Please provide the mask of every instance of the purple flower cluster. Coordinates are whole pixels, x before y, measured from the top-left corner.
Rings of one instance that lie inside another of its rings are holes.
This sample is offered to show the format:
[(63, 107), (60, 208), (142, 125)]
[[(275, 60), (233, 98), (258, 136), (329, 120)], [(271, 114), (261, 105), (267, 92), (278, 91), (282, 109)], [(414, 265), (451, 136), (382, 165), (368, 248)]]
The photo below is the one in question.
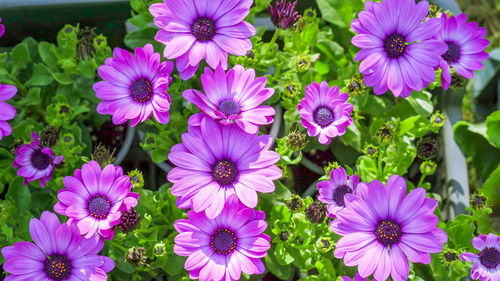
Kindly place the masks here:
[(41, 214), (40, 220), (33, 218), (29, 225), (29, 231), (34, 242), (17, 242), (12, 246), (2, 248), (2, 254), (6, 261), (2, 267), (10, 275), (5, 278), (6, 281), (27, 280), (45, 280), (49, 281), (72, 280), (86, 280), (103, 281), (107, 280), (107, 274), (116, 266), (111, 258), (97, 254), (102, 250), (104, 243), (97, 235), (87, 238), (82, 237), (77, 227), (61, 223), (55, 214), (46, 211)]
[(21, 145), (16, 149), (15, 154), (16, 156), (13, 163), (14, 168), (18, 168), (17, 173), (18, 176), (24, 177), (24, 185), (36, 180), (40, 180), (40, 185), (43, 186), (50, 180), (55, 169), (55, 166), (61, 163), (64, 157), (55, 155), (50, 147), (42, 147), (38, 136), (34, 131), (32, 134), (32, 142), (29, 144), (25, 144)]
[(467, 23), (467, 17), (463, 14), (456, 17), (443, 15), (441, 19), (435, 18), (427, 18), (429, 10), (429, 5), (427, 1), (421, 1), (417, 3), (413, 0), (384, 0), (380, 2), (365, 1), (365, 10), (359, 13), (358, 18), (352, 21), (351, 26), (357, 35), (352, 38), (352, 43), (361, 49), (355, 56), (355, 61), (361, 61), (359, 70), (364, 76), (364, 81), (367, 86), (373, 87), (374, 93), (380, 95), (389, 90), (397, 97), (407, 97), (414, 91), (420, 91), (435, 80), (435, 70), (441, 67), (443, 70), (442, 74), (443, 88), (448, 89), (451, 80), (450, 66), (460, 75), (466, 78), (472, 78), (474, 70), (478, 70), (483, 67), (481, 62), (488, 57), (484, 50), (489, 42), (484, 37), (487, 30), (478, 27), (476, 23)]
[(473, 280), (492, 281), (500, 280), (500, 237), (492, 233), (486, 235), (482, 234), (472, 239), (472, 243), (475, 249), (481, 252), (477, 254), (467, 252), (460, 255), (460, 258), (465, 261), (472, 262), (473, 266), (470, 275)]

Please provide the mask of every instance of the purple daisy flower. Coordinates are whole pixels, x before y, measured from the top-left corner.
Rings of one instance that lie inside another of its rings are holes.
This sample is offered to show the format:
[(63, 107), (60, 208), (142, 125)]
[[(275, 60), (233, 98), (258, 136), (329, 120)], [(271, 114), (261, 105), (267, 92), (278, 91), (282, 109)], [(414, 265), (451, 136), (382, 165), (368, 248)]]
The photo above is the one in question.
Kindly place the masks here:
[(441, 60), (439, 66), (442, 70), (441, 79), (443, 88), (448, 89), (451, 82), (451, 75), (450, 68), (452, 68), (461, 76), (469, 79), (473, 79), (473, 71), (483, 69), (482, 61), (488, 59), (488, 54), (484, 51), (489, 44), (489, 41), (485, 37), (487, 31), (486, 28), (478, 27), (477, 22), (467, 22), (467, 14), (461, 14), (456, 17), (452, 16), (449, 17), (443, 12), (441, 19), (442, 26), (435, 38), (444, 42), (448, 47), (446, 52), (441, 56)]
[(322, 144), (330, 144), (331, 138), (345, 134), (347, 128), (352, 122), (350, 115), (353, 109), (352, 104), (348, 103), (348, 93), (340, 93), (338, 86), (329, 87), (327, 82), (324, 81), (320, 84), (314, 82), (306, 87), (305, 92), (305, 96), (298, 105), (299, 113), (301, 117), (301, 123), (308, 131), (309, 136), (318, 136), (318, 141)]
[(149, 10), (155, 18), (154, 22), (160, 29), (155, 37), (155, 40), (166, 45), (164, 52), (164, 56), (169, 59), (176, 59), (176, 66), (182, 79), (186, 80), (192, 77), (203, 59), (214, 69), (220, 64), (225, 71), (227, 66), (228, 53), (239, 56), (245, 55), (252, 47), (252, 43), (248, 38), (255, 35), (256, 30), (252, 25), (242, 20), (248, 15), (252, 0), (217, 0), (209, 1), (173, 0), (166, 0), (162, 3), (151, 5)]
[(359, 182), (359, 175), (348, 176), (344, 168), (340, 167), (330, 172), (330, 180), (327, 180), (318, 182), (317, 186), (319, 194), (317, 199), (327, 204), (327, 209), (329, 217), (335, 217), (337, 213), (341, 210), (345, 208), (344, 196), (347, 194), (356, 194), (356, 187)]
[(475, 280), (479, 279), (482, 281), (496, 281), (500, 280), (500, 237), (492, 233), (486, 235), (482, 234), (472, 239), (473, 247), (481, 252), (477, 254), (467, 252), (460, 255), (460, 258), (465, 261), (473, 262), (473, 266), (470, 274), (471, 278)]
[(427, 198), (424, 188), (416, 188), (406, 195), (406, 181), (398, 175), (392, 175), (385, 186), (380, 181), (374, 180), (370, 184), (360, 183), (357, 187), (357, 194), (346, 194), (344, 199), (346, 208), (337, 214), (337, 219), (331, 223), (332, 230), (337, 234), (343, 236), (337, 243), (334, 254), (336, 258), (343, 259), (346, 266), (358, 266), (358, 271), (361, 277), (366, 278), (373, 274), (375, 279), (379, 281), (387, 280), (390, 275), (394, 281), (406, 280), (409, 272), (408, 258), (411, 262), (429, 264), (431, 260), (430, 253), (436, 253), (442, 251), (442, 246), (447, 240), (447, 233), (436, 227), (439, 221), (434, 212), (438, 200)]
[(113, 260), (108, 257), (98, 255), (104, 245), (103, 241), (98, 236), (94, 236), (89, 239), (82, 237), (76, 227), (61, 223), (55, 214), (45, 210), (39, 220), (35, 218), (31, 219), (29, 229), (33, 242), (17, 242), (12, 246), (2, 248), (2, 254), (6, 261), (3, 265), (3, 269), (12, 275), (6, 276), (5, 281), (32, 280), (48, 281), (77, 280), (84, 280), (103, 281), (107, 280), (107, 275), (115, 266)]
[(343, 276), (340, 281), (366, 281), (366, 279), (361, 277), (357, 272), (353, 280), (352, 278), (351, 278), (347, 276)]
[(191, 278), (202, 281), (239, 280), (242, 272), (249, 274), (262, 274), (265, 270), (264, 263), (259, 259), (265, 257), (270, 246), (270, 237), (264, 233), (267, 225), (264, 212), (249, 208), (240, 203), (236, 196), (231, 196), (226, 203), (221, 213), (214, 219), (208, 218), (205, 213), (199, 213), (192, 211), (187, 212), (188, 218), (175, 221), (174, 226), (179, 233), (175, 238), (174, 252), (178, 255), (188, 257), (185, 263), (185, 269), (189, 271)]
[[(17, 88), (11, 85), (4, 84), (0, 84), (0, 141), (4, 136), (9, 136), (12, 132), (12, 128), (6, 121), (14, 118), (16, 114), (16, 109), (11, 105), (5, 102), (15, 96), (17, 91)], [(2, 32), (2, 25), (0, 25), (0, 37)]]
[(2, 20), (0, 17), (0, 37), (2, 37), (5, 32), (5, 27), (2, 23), (1, 25)]
[(59, 190), (57, 195), (59, 202), (54, 206), (54, 210), (58, 213), (69, 217), (68, 224), (77, 226), (81, 234), (88, 238), (97, 233), (106, 239), (111, 239), (114, 235), (114, 226), (119, 224), (123, 212), (127, 212), (138, 204), (139, 194), (131, 192), (132, 185), (128, 176), (124, 175), (121, 167), (112, 165), (108, 165), (101, 171), (99, 164), (95, 161), (91, 161), (83, 165), (81, 170), (77, 168), (74, 172), (74, 176), (66, 176), (63, 180), (64, 186), (67, 188)]
[(125, 50), (116, 47), (113, 52), (113, 58), (106, 59), (105, 64), (99, 67), (98, 72), (103, 81), (95, 83), (93, 87), (97, 97), (103, 100), (97, 105), (97, 112), (101, 114), (107, 114), (112, 115), (112, 120), (114, 124), (122, 124), (128, 120), (132, 120), (130, 126), (135, 126), (140, 122), (146, 121), (153, 114), (156, 120), (163, 124), (169, 123), (169, 112), (171, 100), (167, 90), (172, 78), (170, 76), (173, 70), (173, 63), (168, 61), (160, 62), (160, 55), (155, 53), (151, 44), (146, 44), (143, 49), (139, 47), (134, 50), (135, 56)]
[(223, 209), (225, 200), (232, 194), (236, 194), (243, 204), (251, 208), (256, 207), (258, 199), (257, 191), (266, 193), (273, 192), (275, 188), (273, 181), (281, 177), (282, 172), (275, 164), (280, 158), (278, 153), (268, 150), (272, 143), (272, 138), (267, 135), (248, 134), (235, 125), (229, 126), (220, 125), (210, 118), (206, 117), (202, 119), (200, 126), (189, 126), (188, 131), (182, 135), (183, 143), (173, 146), (169, 155), (169, 159), (176, 167), (169, 172), (168, 180), (173, 183), (171, 191), (174, 196), (178, 196), (176, 205), (180, 208), (191, 208), (196, 212), (205, 211), (208, 218), (215, 218)]
[(205, 94), (193, 89), (187, 90), (183, 93), (183, 97), (198, 107), (203, 113), (192, 115), (189, 119), (189, 124), (195, 126), (199, 126), (202, 118), (205, 114), (218, 121), (219, 123), (227, 125), (234, 123), (246, 132), (250, 134), (258, 133), (260, 125), (266, 125), (272, 123), (275, 112), (272, 107), (260, 105), (274, 94), (274, 89), (269, 88), (265, 88), (267, 77), (261, 77), (255, 78), (255, 72), (253, 69), (245, 70), (242, 65), (237, 65), (226, 73), (219, 64), (213, 73), (209, 68), (205, 68), (205, 73), (200, 77)]
[(24, 177), (24, 184), (26, 185), (30, 182), (37, 180), (40, 180), (40, 185), (43, 187), (51, 178), (55, 168), (55, 166), (61, 163), (64, 157), (62, 156), (55, 156), (51, 148), (49, 147), (42, 147), (38, 135), (34, 132), (32, 132), (32, 143), (20, 145), (15, 151), (16, 156), (13, 163), (14, 168), (18, 168), (17, 173), (18, 176)]
[(374, 88), (375, 94), (380, 95), (390, 89), (395, 96), (407, 97), (411, 94), (412, 90), (419, 91), (429, 85), (435, 78), (435, 68), (439, 63), (441, 55), (446, 52), (447, 46), (440, 40), (432, 39), (440, 30), (441, 25), (440, 20), (435, 18), (425, 20), (429, 10), (429, 5), (427, 1), (421, 1), (417, 4), (412, 0), (384, 0), (380, 3), (369, 1), (365, 3), (365, 11), (360, 12), (358, 18), (352, 21), (351, 26), (358, 35), (352, 37), (352, 44), (362, 49), (355, 56), (354, 61), (362, 61), (358, 69), (364, 76), (364, 81), (366, 85)]

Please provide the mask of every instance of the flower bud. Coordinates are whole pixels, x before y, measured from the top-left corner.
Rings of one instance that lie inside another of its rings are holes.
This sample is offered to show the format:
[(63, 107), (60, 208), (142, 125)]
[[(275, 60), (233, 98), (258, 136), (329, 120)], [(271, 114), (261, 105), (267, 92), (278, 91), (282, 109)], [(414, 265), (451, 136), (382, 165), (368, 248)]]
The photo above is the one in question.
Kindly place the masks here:
[(49, 125), (42, 130), (40, 134), (40, 144), (44, 147), (51, 147), (55, 145), (56, 144), (59, 137), (59, 130), (57, 127)]
[(146, 263), (147, 258), (146, 253), (146, 249), (142, 247), (134, 247), (128, 249), (128, 253), (126, 254), (126, 258), (127, 262), (136, 267), (147, 264)]
[(137, 169), (134, 170), (128, 173), (128, 175), (130, 178), (130, 180), (134, 189), (138, 189), (143, 188), (144, 184), (144, 179), (142, 173), (142, 172)]
[(424, 175), (430, 175), (434, 174), (437, 168), (437, 164), (433, 161), (429, 160), (425, 161), (423, 161), (420, 166), (420, 172)]
[(318, 224), (324, 222), (324, 221), (326, 217), (326, 204), (323, 203), (319, 201), (316, 200), (310, 204), (306, 211), (306, 215), (309, 220), (313, 223)]
[(134, 209), (130, 209), (130, 210), (126, 212), (122, 212), (120, 222), (117, 226), (118, 229), (125, 233), (132, 231), (138, 224), (140, 220), (140, 214)]
[(271, 19), (274, 25), (278, 28), (284, 29), (288, 29), (292, 27), (297, 21), (301, 17), (296, 10), (295, 12), (295, 6), (297, 5), (297, 1), (293, 2), (288, 2), (285, 0), (280, 0), (282, 1), (277, 1), (273, 4), (269, 4), (268, 8)]
[(425, 160), (429, 160), (434, 158), (438, 156), (439, 152), (439, 144), (438, 140), (432, 137), (425, 137), (421, 139), (420, 139), (417, 145), (417, 156), (421, 159)]
[(114, 161), (114, 157), (115, 149), (111, 151), (103, 145), (99, 144), (94, 150), (93, 154), (91, 155), (91, 159), (96, 161), (100, 164), (101, 168), (103, 168), (108, 165), (112, 163)]
[(286, 201), (288, 202), (286, 202), (289, 209), (293, 212), (298, 212), (302, 210), (303, 210), (304, 205), (303, 200), (301, 197), (295, 194), (293, 194), (291, 198)]
[(389, 143), (393, 140), (395, 132), (394, 131), (394, 126), (392, 125), (384, 125), (378, 129), (376, 133), (376, 138), (378, 139), (379, 143)]
[(488, 199), (485, 195), (477, 193), (473, 193), (470, 198), (470, 206), (475, 210), (479, 210), (485, 208), (487, 205), (487, 199)]
[(308, 144), (307, 135), (297, 130), (291, 132), (286, 136), (285, 141), (287, 147), (294, 151), (300, 151), (304, 149), (304, 147)]

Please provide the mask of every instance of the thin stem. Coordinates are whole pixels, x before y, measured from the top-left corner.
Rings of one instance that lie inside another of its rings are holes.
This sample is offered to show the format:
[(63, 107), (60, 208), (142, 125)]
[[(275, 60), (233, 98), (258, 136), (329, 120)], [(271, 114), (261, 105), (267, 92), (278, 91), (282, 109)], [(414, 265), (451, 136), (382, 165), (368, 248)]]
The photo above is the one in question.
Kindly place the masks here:
[(417, 187), (421, 187), (426, 177), (426, 175), (424, 174), (422, 174), (417, 185)]
[(263, 54), (266, 55), (271, 47), (272, 46), (274, 45), (279, 37), (280, 30), (281, 29), (277, 28), (274, 33), (272, 38), (270, 42), (268, 42), (264, 51)]

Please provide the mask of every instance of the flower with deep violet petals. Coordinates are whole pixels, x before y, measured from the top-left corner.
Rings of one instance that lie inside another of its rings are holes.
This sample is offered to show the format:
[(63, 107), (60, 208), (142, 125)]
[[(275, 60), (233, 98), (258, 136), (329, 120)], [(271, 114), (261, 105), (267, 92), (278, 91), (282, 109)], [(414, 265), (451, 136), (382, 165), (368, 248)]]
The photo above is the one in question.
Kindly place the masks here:
[(305, 92), (305, 96), (298, 105), (299, 113), (301, 117), (301, 123), (308, 131), (309, 136), (318, 136), (318, 141), (322, 144), (330, 144), (331, 138), (345, 134), (347, 128), (352, 122), (350, 115), (353, 109), (352, 104), (348, 103), (348, 93), (340, 93), (338, 86), (329, 87), (327, 82), (324, 81), (320, 84), (314, 82), (306, 87)]
[(167, 90), (172, 79), (171, 74), (173, 70), (173, 62), (166, 61), (160, 63), (160, 55), (155, 53), (151, 44), (146, 44), (143, 49), (139, 47), (134, 50), (135, 56), (125, 50), (116, 47), (113, 52), (113, 58), (109, 58), (105, 60), (105, 64), (99, 67), (98, 72), (100, 76), (104, 81), (97, 82), (93, 86), (96, 96), (102, 100), (97, 107), (97, 112), (101, 114), (107, 114), (112, 115), (112, 120), (114, 124), (121, 124), (131, 119), (130, 126), (134, 126), (149, 119), (152, 113), (158, 122), (165, 124), (169, 122), (169, 112), (171, 100)]
[(189, 125), (198, 126), (205, 114), (218, 121), (219, 123), (227, 125), (234, 123), (249, 134), (258, 133), (260, 125), (266, 125), (273, 122), (273, 116), (275, 112), (271, 106), (260, 105), (274, 94), (274, 89), (269, 88), (265, 88), (267, 77), (261, 77), (255, 78), (255, 72), (253, 69), (245, 70), (242, 65), (237, 65), (225, 74), (220, 64), (213, 73), (209, 68), (205, 68), (205, 73), (200, 77), (205, 94), (193, 89), (187, 90), (183, 93), (183, 97), (198, 107), (203, 113), (192, 115), (189, 119)]
[(409, 262), (429, 264), (431, 260), (430, 253), (440, 252), (447, 239), (446, 233), (437, 227), (439, 220), (434, 211), (437, 205), (437, 200), (426, 198), (426, 191), (422, 188), (417, 188), (406, 194), (406, 181), (398, 175), (392, 175), (385, 186), (379, 181), (375, 180), (369, 184), (363, 183), (358, 184), (356, 194), (346, 194), (344, 198), (345, 202), (345, 209), (337, 213), (337, 219), (332, 222), (330, 226), (334, 232), (342, 237), (337, 243), (334, 254), (336, 258), (343, 259), (346, 266), (358, 266), (358, 271), (361, 277), (366, 278), (373, 274), (374, 278), (379, 281), (387, 280), (390, 275), (394, 281), (407, 280), (409, 272)]
[(231, 194), (236, 194), (243, 204), (251, 208), (256, 207), (258, 199), (257, 191), (266, 193), (273, 192), (275, 188), (273, 181), (281, 177), (282, 172), (275, 164), (280, 158), (279, 154), (269, 150), (273, 139), (268, 135), (248, 134), (235, 125), (227, 126), (221, 125), (209, 117), (205, 117), (201, 121), (200, 126), (188, 126), (188, 132), (182, 135), (182, 143), (173, 146), (168, 158), (176, 167), (169, 172), (168, 180), (173, 183), (171, 191), (174, 196), (178, 196), (176, 205), (180, 208), (191, 208), (196, 212), (206, 211), (207, 217), (214, 218), (219, 215), (225, 205), (225, 201)]
[(317, 199), (327, 204), (327, 209), (329, 217), (335, 217), (336, 213), (343, 209), (345, 206), (344, 198), (345, 194), (349, 194), (354, 193), (355, 195), (357, 185), (359, 182), (359, 175), (354, 175), (349, 177), (343, 167), (340, 167), (330, 172), (330, 180), (327, 180), (318, 182), (317, 186), (319, 194)]
[[(11, 85), (4, 84), (0, 84), (0, 141), (4, 136), (9, 136), (12, 132), (12, 128), (6, 121), (14, 118), (16, 114), (16, 109), (11, 105), (5, 102), (15, 96), (17, 92), (17, 88)], [(1, 26), (0, 28), (0, 34), (1, 32)]]
[(358, 18), (352, 21), (351, 26), (357, 35), (352, 38), (352, 44), (362, 49), (355, 56), (354, 61), (362, 61), (358, 69), (364, 76), (364, 81), (367, 86), (373, 87), (374, 93), (380, 95), (390, 89), (395, 97), (408, 97), (412, 92), (412, 90), (419, 91), (428, 86), (435, 78), (435, 68), (439, 63), (442, 54), (446, 53), (447, 47), (441, 40), (433, 38), (439, 31), (442, 23), (438, 18), (425, 19), (429, 10), (429, 5), (427, 1), (421, 1), (417, 4), (412, 0), (384, 0), (380, 3), (369, 1), (365, 2), (365, 11), (360, 12)]
[(0, 17), (0, 37), (2, 37), (5, 32), (5, 26), (2, 24), (1, 23), (2, 19)]
[(461, 14), (456, 17), (451, 15), (448, 19), (447, 13), (443, 13), (441, 19), (442, 26), (439, 33), (434, 37), (444, 42), (448, 47), (446, 52), (441, 56), (441, 60), (439, 66), (442, 70), (441, 79), (443, 88), (448, 89), (451, 82), (451, 75), (450, 68), (452, 68), (461, 76), (472, 80), (474, 70), (479, 70), (483, 68), (482, 62), (488, 58), (488, 53), (484, 51), (490, 42), (485, 37), (487, 32), (486, 28), (478, 27), (477, 22), (467, 22), (467, 14)]
[(475, 249), (481, 251), (477, 254), (467, 252), (460, 255), (460, 258), (465, 261), (472, 262), (473, 266), (470, 273), (471, 278), (475, 280), (479, 279), (482, 281), (496, 281), (500, 280), (500, 237), (492, 233), (486, 235), (482, 234), (472, 239), (472, 243)]
[(10, 274), (4, 281), (34, 280), (47, 281), (80, 280), (107, 281), (107, 275), (115, 266), (113, 260), (108, 257), (98, 255), (104, 245), (103, 241), (97, 236), (93, 236), (88, 239), (81, 236), (76, 227), (61, 223), (55, 214), (44, 210), (39, 221), (36, 217), (30, 220), (29, 231), (34, 242), (16, 242), (11, 246), (2, 248), (2, 254), (6, 261), (3, 265), (3, 269)]
[(222, 0), (202, 1), (180, 0), (165, 0), (164, 3), (152, 4), (149, 9), (151, 14), (155, 17), (154, 22), (160, 29), (155, 36), (155, 40), (166, 45), (164, 52), (164, 56), (169, 59), (176, 59), (176, 67), (180, 74), (181, 79), (186, 80), (191, 78), (198, 68), (201, 61), (205, 59), (208, 65), (214, 69), (220, 64), (224, 70), (228, 67), (227, 62), (228, 54), (243, 56), (252, 48), (252, 43), (248, 38), (256, 34), (256, 30), (252, 25), (242, 20), (248, 15), (252, 0)]
[(174, 252), (178, 255), (188, 257), (185, 263), (185, 269), (189, 271), (190, 277), (202, 281), (239, 280), (242, 272), (248, 274), (260, 274), (265, 271), (264, 264), (260, 259), (267, 255), (267, 251), (270, 247), (270, 237), (264, 233), (267, 225), (264, 212), (243, 206), (234, 195), (228, 198), (221, 213), (213, 219), (209, 219), (204, 212), (200, 213), (192, 211), (187, 212), (188, 218), (175, 221), (174, 226), (179, 233), (175, 238)]
[(357, 274), (355, 275), (354, 279), (351, 278), (347, 276), (343, 276), (340, 281), (366, 281), (366, 279), (360, 276), (359, 273), (355, 273)]
[(77, 226), (81, 234), (88, 238), (97, 233), (106, 239), (111, 239), (114, 235), (114, 226), (120, 223), (122, 212), (126, 212), (136, 206), (138, 202), (139, 194), (131, 192), (132, 185), (128, 176), (124, 175), (121, 167), (110, 164), (102, 169), (96, 161), (92, 161), (83, 165), (81, 169), (76, 169), (73, 176), (67, 176), (63, 179), (64, 189), (59, 190), (57, 195), (59, 202), (53, 207), (56, 212), (69, 218), (68, 223)]
[(286, 0), (281, 0), (268, 5), (268, 9), (270, 16), (271, 20), (276, 27), (283, 29), (288, 29), (292, 27), (299, 19), (301, 17), (295, 9), (298, 2), (297, 1), (293, 2), (289, 2)]
[(43, 187), (51, 178), (55, 168), (55, 166), (61, 163), (64, 157), (62, 156), (55, 156), (51, 148), (49, 147), (42, 147), (38, 135), (34, 132), (32, 132), (32, 143), (20, 145), (15, 151), (16, 156), (13, 163), (14, 168), (18, 168), (17, 173), (18, 176), (24, 177), (24, 184), (40, 179), (40, 185)]

